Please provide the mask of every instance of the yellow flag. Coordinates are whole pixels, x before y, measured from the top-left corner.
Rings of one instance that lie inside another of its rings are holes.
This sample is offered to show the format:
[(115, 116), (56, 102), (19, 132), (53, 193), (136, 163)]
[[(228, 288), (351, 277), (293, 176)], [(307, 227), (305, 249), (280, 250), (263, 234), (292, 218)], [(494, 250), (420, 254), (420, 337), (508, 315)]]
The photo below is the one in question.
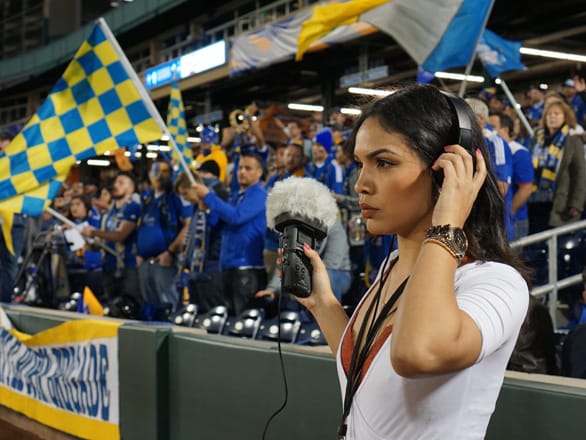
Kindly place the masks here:
[(10, 253), (14, 255), (14, 250), (13, 245), (12, 236), (11, 232), (13, 223), (14, 213), (0, 210), (1, 231), (4, 238), (5, 244)]
[(310, 19), (302, 23), (302, 28), (298, 37), (298, 47), (296, 55), (296, 61), (301, 60), (304, 53), (313, 42), (318, 40), (326, 35), (339, 26), (348, 25), (357, 21), (361, 14), (392, 0), (352, 0), (347, 2), (337, 3), (314, 7)]
[(87, 286), (85, 286), (83, 294), (83, 308), (87, 310), (91, 315), (97, 315), (102, 316), (104, 315), (104, 311), (103, 307), (96, 297), (91, 289)]

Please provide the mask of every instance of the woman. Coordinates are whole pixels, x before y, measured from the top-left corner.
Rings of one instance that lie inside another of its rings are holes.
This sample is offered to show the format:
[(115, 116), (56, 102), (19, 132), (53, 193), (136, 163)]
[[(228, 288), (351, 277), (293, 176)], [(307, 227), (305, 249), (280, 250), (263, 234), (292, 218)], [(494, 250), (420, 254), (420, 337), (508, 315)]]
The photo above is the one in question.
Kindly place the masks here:
[(550, 100), (545, 107), (540, 124), (540, 128), (536, 133), (529, 148), (532, 155), (535, 170), (534, 191), (528, 202), (529, 220), (529, 233), (533, 234), (554, 227), (563, 225), (580, 219), (586, 197), (586, 169), (583, 144), (579, 136), (570, 136), (570, 129), (576, 125), (575, 117), (573, 111), (567, 104), (560, 100)]
[[(93, 249), (91, 245), (87, 244), (86, 245), (73, 251), (68, 249), (67, 254), (67, 267), (70, 292), (83, 292), (85, 286), (89, 286), (96, 295), (100, 296), (102, 291), (101, 286), (101, 253), (97, 249)], [(85, 196), (79, 195), (72, 197), (69, 209), (69, 218), (77, 225), (83, 226), (84, 222), (93, 225), (95, 224), (90, 216), (92, 205)]]
[(527, 283), (520, 272), (524, 269), (509, 248), (504, 227), (504, 205), (491, 169), (485, 161), (488, 155), (475, 115), (466, 107), (466, 115), (472, 128), (472, 145), (453, 145), (459, 134), (456, 115), (449, 98), (430, 86), (409, 86), (368, 105), (357, 122), (347, 145), (361, 170), (356, 186), (368, 231), (373, 234), (397, 234), (398, 248), (382, 265), (377, 278), (350, 319), (332, 293), (324, 266), (316, 252), (306, 246), (304, 252), (313, 264), (313, 292), (308, 298), (299, 300), (314, 314), (336, 358), (344, 403), (344, 414), (340, 429), (340, 439), (483, 439), (502, 383), (505, 369), (527, 310), (529, 296)]

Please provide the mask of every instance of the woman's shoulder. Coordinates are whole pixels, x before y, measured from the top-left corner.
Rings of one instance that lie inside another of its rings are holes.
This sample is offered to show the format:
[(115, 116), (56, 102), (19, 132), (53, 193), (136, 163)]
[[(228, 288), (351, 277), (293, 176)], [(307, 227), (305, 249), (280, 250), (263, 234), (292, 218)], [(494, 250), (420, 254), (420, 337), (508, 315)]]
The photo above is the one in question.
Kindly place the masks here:
[(585, 143), (586, 143), (586, 133), (582, 134), (575, 134), (568, 136), (566, 143), (566, 146), (573, 146), (578, 149), (579, 149), (583, 148)]
[(523, 276), (513, 267), (508, 264), (492, 261), (470, 263), (459, 268), (456, 274), (455, 290), (459, 303), (468, 303), (497, 310), (506, 310), (509, 314), (518, 318), (519, 323), (523, 320), (527, 310), (530, 296), (529, 288)]
[(494, 261), (475, 261), (459, 267), (456, 273), (456, 280), (465, 281), (467, 282), (471, 280), (477, 283), (483, 283), (500, 280), (505, 281), (511, 285), (522, 289), (528, 291), (527, 283), (519, 271), (512, 266), (505, 263)]

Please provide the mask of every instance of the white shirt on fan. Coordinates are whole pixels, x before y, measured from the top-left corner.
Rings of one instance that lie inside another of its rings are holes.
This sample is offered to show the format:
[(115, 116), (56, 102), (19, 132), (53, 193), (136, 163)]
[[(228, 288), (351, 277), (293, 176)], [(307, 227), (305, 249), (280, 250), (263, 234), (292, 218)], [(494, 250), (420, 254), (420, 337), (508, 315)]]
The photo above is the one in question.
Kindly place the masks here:
[[(526, 282), (515, 269), (505, 264), (493, 262), (473, 262), (457, 268), (455, 276), (455, 289), (458, 306), (474, 320), (482, 333), (482, 347), (479, 357), (472, 366), (457, 372), (411, 379), (400, 376), (393, 370), (390, 358), (391, 333), (374, 359), (355, 395), (348, 420), (347, 440), (416, 440), (435, 439), (442, 440), (483, 439), (502, 384), (506, 367), (528, 308), (529, 294)], [(347, 382), (338, 351), (337, 356), (337, 368), (343, 398)]]

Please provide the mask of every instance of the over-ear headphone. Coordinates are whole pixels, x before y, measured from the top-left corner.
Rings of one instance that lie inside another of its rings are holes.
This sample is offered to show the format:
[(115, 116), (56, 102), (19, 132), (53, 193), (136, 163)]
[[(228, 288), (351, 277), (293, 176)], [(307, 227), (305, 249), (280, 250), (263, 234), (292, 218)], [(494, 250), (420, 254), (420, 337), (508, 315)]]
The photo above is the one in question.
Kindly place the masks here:
[[(472, 152), (474, 147), (473, 142), (472, 122), (466, 107), (468, 106), (465, 102), (454, 95), (440, 90), (440, 91), (445, 97), (454, 115), (456, 116), (458, 125), (458, 138), (452, 141), (467, 149), (474, 158)], [(434, 187), (434, 194), (437, 198), (439, 194), (439, 189), (442, 185), (444, 176), (442, 170), (432, 171)]]
[(473, 143), (472, 122), (467, 111), (467, 105), (465, 102), (454, 95), (443, 91), (440, 92), (445, 96), (448, 103), (457, 117), (459, 133), (457, 143), (462, 146), (472, 151)]

